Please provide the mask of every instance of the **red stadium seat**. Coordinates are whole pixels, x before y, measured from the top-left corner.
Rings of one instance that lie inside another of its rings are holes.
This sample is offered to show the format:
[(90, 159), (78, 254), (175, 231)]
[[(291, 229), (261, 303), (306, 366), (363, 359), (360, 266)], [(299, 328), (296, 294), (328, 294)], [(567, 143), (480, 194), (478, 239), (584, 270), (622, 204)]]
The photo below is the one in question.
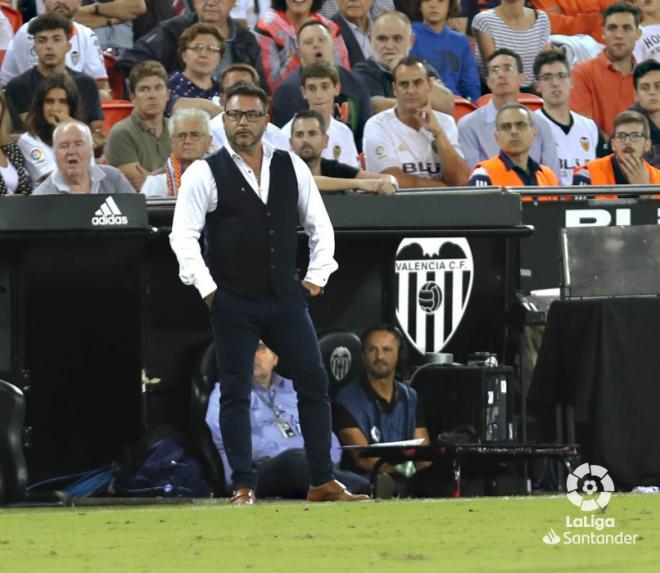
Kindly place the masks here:
[(454, 95), (454, 109), (453, 116), (455, 121), (457, 121), (462, 117), (475, 110), (476, 110), (476, 106), (468, 100), (460, 96)]
[(117, 58), (113, 55), (104, 51), (103, 55), (105, 67), (108, 75), (108, 80), (113, 98), (120, 100), (123, 99), (125, 91), (124, 75), (116, 68)]
[(133, 103), (126, 100), (116, 99), (109, 100), (102, 100), (101, 103), (104, 114), (103, 132), (107, 135), (114, 124), (129, 116), (132, 111), (134, 106)]
[(21, 12), (14, 8), (4, 3), (0, 3), (0, 8), (10, 23), (15, 33), (16, 33), (23, 23), (23, 17)]

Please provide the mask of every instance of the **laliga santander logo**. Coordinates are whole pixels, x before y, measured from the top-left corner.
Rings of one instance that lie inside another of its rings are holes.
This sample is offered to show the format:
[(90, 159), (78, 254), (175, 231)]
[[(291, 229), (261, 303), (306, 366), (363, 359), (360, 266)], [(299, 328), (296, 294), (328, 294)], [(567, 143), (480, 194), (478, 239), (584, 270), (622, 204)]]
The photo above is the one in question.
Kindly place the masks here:
[[(608, 474), (608, 470), (602, 466), (585, 463), (575, 469), (572, 473), (568, 475), (566, 482), (567, 498), (582, 511), (589, 512), (599, 509), (603, 509), (607, 506), (614, 491), (614, 484), (612, 479)], [(598, 494), (595, 498), (592, 497), (586, 498), (582, 495), (591, 496)]]

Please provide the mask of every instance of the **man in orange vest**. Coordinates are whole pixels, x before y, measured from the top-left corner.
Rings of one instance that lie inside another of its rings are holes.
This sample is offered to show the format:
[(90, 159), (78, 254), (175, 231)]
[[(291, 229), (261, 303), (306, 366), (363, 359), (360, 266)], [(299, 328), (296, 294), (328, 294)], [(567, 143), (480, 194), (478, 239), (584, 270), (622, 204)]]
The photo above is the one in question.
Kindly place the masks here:
[(538, 163), (528, 156), (537, 133), (530, 111), (519, 103), (511, 103), (503, 106), (497, 111), (495, 138), (501, 150), (499, 154), (475, 165), (467, 185), (474, 186), (558, 186), (558, 181), (556, 175), (549, 167)]
[(574, 170), (573, 185), (604, 185), (627, 184), (660, 184), (660, 171), (647, 162), (643, 158), (650, 148), (651, 144), (648, 120), (640, 113), (633, 111), (624, 111), (616, 116), (613, 122), (613, 132), (611, 138), (610, 145), (614, 153), (592, 161)]

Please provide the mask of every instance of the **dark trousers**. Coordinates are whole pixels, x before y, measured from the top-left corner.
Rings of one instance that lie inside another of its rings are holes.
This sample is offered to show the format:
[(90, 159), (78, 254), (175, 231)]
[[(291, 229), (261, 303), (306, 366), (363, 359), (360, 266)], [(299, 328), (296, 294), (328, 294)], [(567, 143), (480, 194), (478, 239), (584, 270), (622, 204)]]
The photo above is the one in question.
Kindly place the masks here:
[[(258, 476), (256, 494), (258, 498), (275, 497), (290, 499), (305, 499), (310, 483), (310, 470), (304, 450), (298, 449), (288, 449), (274, 457), (260, 461), (257, 465), (257, 472)], [(349, 471), (334, 469), (335, 477), (353, 492), (360, 493), (370, 493), (369, 479)]]
[(221, 386), (220, 415), (220, 427), (227, 456), (232, 472), (232, 480), (236, 488), (245, 487), (256, 488), (257, 482), (256, 468), (252, 461), (250, 403), (255, 353), (260, 339), (279, 356), (280, 364), (286, 366), (286, 375), (292, 379), (298, 398), (298, 411), (310, 473), (311, 485), (319, 485), (332, 479), (332, 462), (330, 457), (331, 435), (331, 415), (327, 376), (323, 364), (315, 330), (309, 315), (305, 289), (301, 284), (300, 291), (282, 299), (271, 297), (256, 301), (237, 296), (218, 289), (212, 305), (211, 319)]

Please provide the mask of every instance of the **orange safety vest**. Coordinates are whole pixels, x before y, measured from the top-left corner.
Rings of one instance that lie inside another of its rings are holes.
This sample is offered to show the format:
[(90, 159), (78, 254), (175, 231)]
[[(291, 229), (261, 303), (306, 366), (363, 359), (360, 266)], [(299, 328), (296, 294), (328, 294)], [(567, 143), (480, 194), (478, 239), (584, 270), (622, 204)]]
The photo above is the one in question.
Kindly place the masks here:
[[(584, 165), (575, 169), (574, 172), (586, 168), (589, 172), (592, 185), (617, 185), (616, 181), (612, 161), (613, 154), (590, 161)], [(660, 184), (660, 171), (645, 161), (643, 161), (644, 166), (648, 173), (650, 184)]]
[[(519, 187), (525, 185), (516, 172), (512, 169), (508, 169), (507, 167), (498, 155), (476, 164), (475, 169), (481, 167), (486, 170), (490, 178), (492, 185), (500, 186)], [(558, 186), (558, 181), (554, 172), (548, 167), (541, 164), (536, 173), (536, 177), (538, 186)]]

